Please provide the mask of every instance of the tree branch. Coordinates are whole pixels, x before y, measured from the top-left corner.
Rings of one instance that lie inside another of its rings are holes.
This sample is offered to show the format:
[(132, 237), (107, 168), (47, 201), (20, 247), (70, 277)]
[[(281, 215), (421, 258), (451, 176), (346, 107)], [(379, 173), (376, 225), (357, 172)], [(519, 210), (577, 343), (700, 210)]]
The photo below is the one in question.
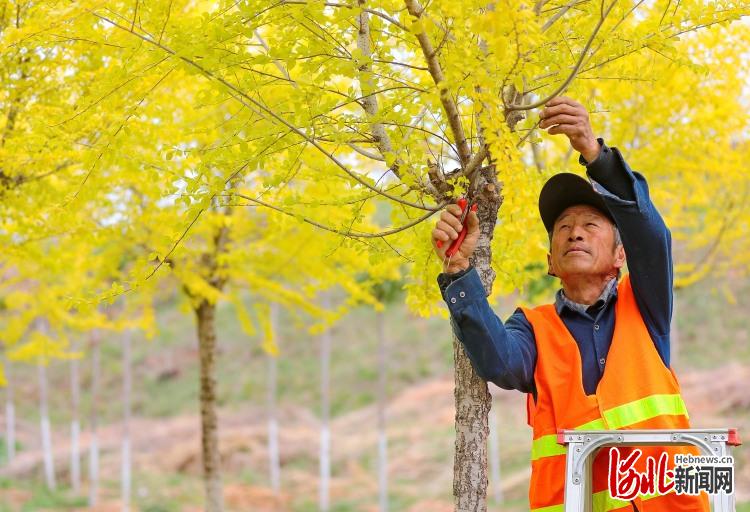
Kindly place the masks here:
[[(380, 11), (368, 8), (362, 8), (363, 11), (381, 18), (396, 26), (406, 32), (409, 32), (408, 28), (395, 19)], [(331, 7), (340, 7), (353, 9), (356, 7), (351, 4), (346, 4), (334, 2), (325, 2), (324, 6)], [(281, 4), (292, 4), (305, 5), (309, 3), (307, 0), (282, 0)], [(359, 5), (361, 8), (361, 3)]]
[(235, 193), (234, 196), (238, 197), (273, 210), (288, 216), (293, 217), (306, 223), (324, 230), (344, 236), (355, 238), (380, 238), (398, 233), (406, 230), (424, 221), (446, 206), (450, 201), (442, 201), (435, 210), (428, 212), (416, 219), (402, 226), (381, 232), (377, 233), (368, 233), (352, 230), (346, 231), (327, 226), (311, 219), (290, 212), (261, 200), (247, 196), (243, 194)]
[[(434, 49), (426, 32), (423, 30), (416, 35), (428, 65), (429, 72), (433, 79), (435, 85), (439, 88), (441, 103), (446, 113), (448, 120), (458, 151), (459, 156), (462, 166), (465, 166), (469, 161), (471, 157), (471, 151), (467, 141), (461, 121), (458, 107), (451, 97), (447, 87), (443, 85), (445, 80), (443, 72)], [(417, 19), (421, 17), (423, 10), (416, 0), (405, 0), (406, 7), (410, 14)]]
[(556, 13), (548, 20), (546, 21), (541, 30), (543, 33), (547, 30), (559, 19), (563, 16), (574, 6), (579, 4), (581, 2), (578, 0), (572, 0), (572, 1), (560, 8), (560, 10)]
[[(394, 153), (391, 140), (382, 123), (374, 121), (378, 113), (378, 103), (376, 93), (377, 85), (371, 74), (371, 66), (368, 61), (358, 67), (360, 87), (362, 94), (362, 105), (370, 121), (372, 133), (383, 160), (387, 162), (389, 155)], [(372, 58), (372, 51), (370, 43), (369, 18), (368, 13), (363, 11), (357, 17), (358, 30), (357, 45), (364, 59), (368, 60)], [(389, 169), (401, 180), (400, 168), (403, 163), (396, 157)], [(358, 0), (358, 5), (364, 9), (365, 0)]]
[(312, 137), (308, 135), (301, 129), (295, 126), (281, 116), (222, 77), (213, 73), (193, 60), (182, 55), (178, 55), (175, 51), (153, 39), (113, 21), (108, 18), (90, 10), (94, 16), (105, 21), (122, 30), (126, 31), (152, 45), (157, 47), (200, 71), (205, 76), (220, 83), (236, 94), (235, 98), (241, 103), (254, 111), (261, 111), (267, 114), (266, 118), (270, 117), (282, 124), (304, 139), (324, 155), (349, 176), (364, 187), (379, 193), (384, 197), (396, 202), (418, 209), (430, 211), (435, 211), (440, 208), (431, 208), (390, 195), (372, 186), (365, 180), (352, 171), (331, 153), (322, 146)]
[[(567, 89), (570, 84), (575, 78), (584, 61), (591, 46), (602, 25), (614, 6), (618, 0), (612, 0), (612, 3), (602, 13), (598, 22), (580, 54), (579, 58), (566, 80), (552, 93), (547, 97), (527, 105), (511, 105), (506, 108), (506, 112), (534, 109), (544, 105), (552, 99), (556, 97)], [(602, 0), (602, 6), (603, 4), (605, 0)]]

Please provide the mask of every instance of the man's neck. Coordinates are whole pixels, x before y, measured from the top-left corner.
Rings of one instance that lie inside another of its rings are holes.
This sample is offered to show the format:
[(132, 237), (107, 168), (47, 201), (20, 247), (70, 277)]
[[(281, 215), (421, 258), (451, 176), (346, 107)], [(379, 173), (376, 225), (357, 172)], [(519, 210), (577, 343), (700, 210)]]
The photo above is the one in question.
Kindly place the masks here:
[(563, 292), (567, 298), (576, 303), (586, 305), (592, 305), (600, 298), (606, 287), (615, 276), (611, 275), (605, 275), (603, 276), (585, 276), (567, 280), (562, 282)]

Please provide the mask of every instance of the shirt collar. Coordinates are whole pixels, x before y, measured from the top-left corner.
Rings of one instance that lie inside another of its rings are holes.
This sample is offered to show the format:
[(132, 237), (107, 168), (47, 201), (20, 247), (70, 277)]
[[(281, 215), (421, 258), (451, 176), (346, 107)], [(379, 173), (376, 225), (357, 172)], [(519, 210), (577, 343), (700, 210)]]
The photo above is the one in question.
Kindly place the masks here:
[(592, 305), (588, 305), (577, 303), (568, 298), (561, 289), (556, 293), (555, 304), (556, 310), (559, 316), (565, 307), (579, 313), (588, 315), (590, 309), (598, 310), (604, 305), (617, 296), (617, 279), (613, 278), (605, 286), (600, 296)]

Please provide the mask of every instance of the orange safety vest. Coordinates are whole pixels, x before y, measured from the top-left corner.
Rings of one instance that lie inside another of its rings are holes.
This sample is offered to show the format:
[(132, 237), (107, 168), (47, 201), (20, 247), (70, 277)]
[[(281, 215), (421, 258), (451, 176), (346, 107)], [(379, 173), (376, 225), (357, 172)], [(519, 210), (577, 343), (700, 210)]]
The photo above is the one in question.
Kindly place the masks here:
[[(536, 403), (530, 393), (527, 397), (528, 424), (533, 428), (532, 469), (529, 497), (531, 512), (563, 512), (564, 506), (566, 448), (556, 443), (558, 429), (600, 430), (621, 429), (689, 429), (688, 415), (674, 371), (664, 365), (648, 332), (636, 303), (629, 277), (625, 275), (618, 287), (618, 295), (615, 307), (615, 327), (605, 369), (594, 395), (586, 395), (582, 381), (582, 364), (578, 345), (551, 304), (523, 311), (534, 332), (538, 353), (534, 377), (537, 391)], [(709, 512), (707, 495), (692, 496), (670, 493), (665, 495), (641, 495), (634, 500), (639, 512)], [(608, 487), (609, 449), (602, 449), (595, 458), (593, 465), (593, 512), (634, 510), (630, 502), (612, 499)], [(668, 468), (673, 469), (675, 453), (698, 454), (698, 450), (691, 447), (642, 447), (643, 453), (635, 469), (644, 473), (646, 457), (650, 455), (657, 459), (662, 452), (668, 452)], [(622, 460), (633, 448), (619, 448)]]

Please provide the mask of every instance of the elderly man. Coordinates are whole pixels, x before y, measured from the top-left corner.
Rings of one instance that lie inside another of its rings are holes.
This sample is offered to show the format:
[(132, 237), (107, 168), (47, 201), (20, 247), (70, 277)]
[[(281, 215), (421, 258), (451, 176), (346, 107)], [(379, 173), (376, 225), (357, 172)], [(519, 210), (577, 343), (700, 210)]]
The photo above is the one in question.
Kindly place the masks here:
[[(689, 428), (688, 417), (676, 377), (670, 367), (669, 337), (672, 308), (672, 266), (670, 233), (650, 199), (645, 177), (631, 170), (618, 150), (594, 137), (586, 109), (574, 100), (560, 97), (549, 102), (541, 113), (540, 127), (552, 134), (565, 134), (585, 165), (591, 182), (568, 172), (551, 177), (539, 193), (539, 212), (550, 241), (548, 272), (562, 281), (553, 304), (518, 310), (503, 324), (491, 310), (478, 275), (469, 262), (480, 234), (477, 214), (470, 212), (465, 228), (460, 223), (461, 208), (452, 204), (444, 210), (432, 233), (435, 250), (445, 265), (437, 281), (449, 308), (455, 331), (479, 376), (503, 388), (526, 392), (528, 421), (533, 430), (531, 485), (529, 495), (531, 511), (560, 511), (564, 500), (565, 450), (555, 442), (557, 429)], [(625, 501), (613, 498), (608, 486), (609, 453), (603, 450), (593, 463), (594, 510), (683, 511), (708, 511), (707, 497), (647, 494)], [(686, 448), (645, 449), (633, 468), (647, 473), (646, 458), (667, 452), (671, 468), (674, 453), (696, 453)], [(451, 258), (445, 258), (445, 251), (462, 229), (468, 230), (459, 249)], [(617, 283), (627, 257), (629, 273)], [(632, 450), (620, 449), (623, 458)]]

